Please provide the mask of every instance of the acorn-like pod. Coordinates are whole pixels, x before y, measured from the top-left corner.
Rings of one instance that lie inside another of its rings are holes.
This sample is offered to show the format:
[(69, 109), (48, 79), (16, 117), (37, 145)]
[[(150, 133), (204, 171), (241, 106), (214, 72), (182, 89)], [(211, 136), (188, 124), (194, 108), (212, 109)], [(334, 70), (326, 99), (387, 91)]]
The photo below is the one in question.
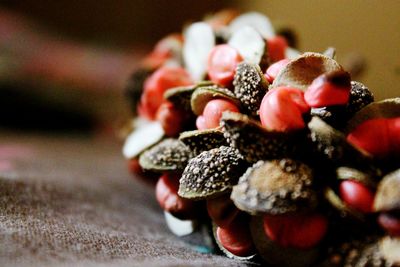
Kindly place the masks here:
[(371, 174), (366, 173), (354, 168), (346, 167), (340, 167), (336, 169), (337, 178), (341, 180), (352, 180), (357, 181), (367, 186), (375, 188), (377, 185), (377, 183), (371, 175)]
[(336, 165), (356, 167), (358, 169), (369, 172), (369, 171), (373, 172), (376, 171), (373, 166), (371, 156), (366, 152), (360, 150), (349, 143), (343, 133), (335, 129), (317, 117), (313, 117), (307, 126), (310, 130), (311, 134), (310, 133), (311, 140), (315, 145), (315, 150)]
[(169, 101), (171, 102), (178, 107), (185, 110), (186, 111), (191, 111), (191, 98), (192, 94), (197, 88), (207, 86), (211, 86), (214, 84), (210, 81), (202, 81), (204, 82), (199, 82), (198, 84), (190, 86), (182, 86), (169, 89), (164, 93), (164, 98)]
[(222, 131), (218, 129), (208, 129), (204, 130), (199, 130), (187, 131), (180, 133), (179, 140), (189, 147), (195, 156), (205, 151), (222, 146), (228, 146), (227, 142)]
[(383, 211), (387, 211), (400, 210), (400, 169), (386, 175), (379, 184), (375, 197), (374, 204), (374, 210), (382, 212)]
[(364, 107), (373, 102), (374, 102), (374, 97), (371, 91), (365, 85), (360, 82), (355, 81), (351, 81), (351, 88), (350, 92), (349, 101), (346, 107), (346, 110), (350, 117), (354, 116), (353, 115)]
[(316, 261), (319, 255), (319, 251), (317, 248), (305, 249), (300, 249), (289, 247), (283, 247), (268, 238), (268, 237), (265, 233), (263, 223), (263, 216), (252, 216), (250, 224), (250, 229), (254, 244), (259, 254), (266, 263), (272, 266), (287, 267), (302, 267), (313, 266), (312, 264)]
[(203, 112), (204, 108), (209, 101), (216, 98), (228, 100), (237, 106), (241, 105), (239, 101), (235, 96), (229, 89), (223, 88), (216, 85), (211, 85), (209, 86), (202, 86), (197, 88), (194, 92), (191, 97), (191, 106), (193, 113), (200, 116)]
[(356, 127), (360, 125), (364, 122), (368, 120), (379, 118), (393, 118), (400, 117), (400, 97), (394, 98), (387, 99), (380, 101), (371, 103), (366, 106), (357, 112), (348, 122), (346, 129), (346, 133), (352, 132)]
[(230, 191), (237, 182), (240, 176), (245, 171), (245, 166), (243, 158), (236, 149), (230, 147), (222, 146), (201, 153), (189, 161), (180, 179), (180, 184), (178, 193), (181, 197), (198, 200), (214, 197), (226, 192)]
[(299, 148), (301, 143), (302, 135), (295, 132), (286, 133), (267, 130), (258, 122), (245, 115), (231, 112), (224, 112), (221, 119), (222, 129), (227, 140), (230, 146), (237, 148), (239, 151), (249, 163), (254, 163), (260, 160), (266, 160), (293, 156)]
[(142, 168), (146, 170), (157, 171), (161, 172), (164, 171), (176, 171), (184, 169), (189, 159), (193, 157), (193, 154), (189, 148), (183, 143), (177, 139), (167, 138), (162, 141), (156, 145), (147, 150), (141, 154), (139, 159), (139, 163)]
[(257, 64), (253, 64), (245, 62), (241, 62), (237, 67), (233, 83), (235, 96), (240, 100), (242, 107), (243, 111), (249, 115), (256, 116), (261, 104), (263, 97), (267, 93), (269, 84), (265, 78), (260, 68)]
[(238, 184), (234, 186), (230, 197), (238, 208), (251, 214), (266, 213), (275, 215), (304, 210), (311, 209), (316, 206), (317, 199), (315, 191), (312, 189), (313, 175), (311, 168), (300, 162), (285, 158), (280, 160), (266, 161), (259, 161), (246, 171), (244, 175), (239, 180)]
[(365, 220), (365, 218), (364, 214), (348, 206), (337, 194), (332, 188), (326, 187), (324, 190), (324, 196), (327, 201), (332, 205), (332, 207), (336, 209), (339, 213), (342, 218), (347, 217), (361, 221)]
[(297, 58), (293, 60), (283, 68), (275, 79), (270, 87), (270, 90), (277, 87), (284, 86), (292, 87), (300, 89), (305, 91), (308, 87), (314, 80), (316, 78), (322, 74), (329, 72), (342, 71), (342, 67), (333, 59), (329, 57), (322, 54), (316, 53), (312, 53), (308, 52), (303, 54)]
[[(256, 259), (257, 257), (257, 255), (256, 254), (252, 254), (247, 256), (242, 256), (236, 255), (231, 252), (225, 248), (221, 242), (218, 237), (218, 226), (214, 223), (212, 223), (212, 227), (213, 235), (215, 241), (218, 247), (222, 252), (224, 254), (228, 257), (232, 259), (243, 261), (247, 261), (250, 262)], [(236, 242), (235, 241), (231, 242), (235, 245), (236, 245)], [(249, 237), (251, 242), (251, 237), (249, 232)], [(254, 248), (252, 245), (253, 249), (251, 250), (254, 250)], [(234, 229), (232, 230), (236, 230), (238, 229)], [(251, 244), (246, 244), (249, 245)]]

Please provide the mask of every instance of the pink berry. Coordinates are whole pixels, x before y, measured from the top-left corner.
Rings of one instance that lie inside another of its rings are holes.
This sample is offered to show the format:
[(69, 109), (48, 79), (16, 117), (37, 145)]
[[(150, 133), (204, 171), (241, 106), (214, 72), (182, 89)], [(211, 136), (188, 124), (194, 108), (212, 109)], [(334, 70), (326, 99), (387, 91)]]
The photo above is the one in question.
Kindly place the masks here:
[(379, 215), (378, 220), (379, 224), (392, 236), (400, 236), (400, 218), (390, 214), (386, 213), (383, 213)]
[(345, 203), (350, 207), (361, 212), (365, 213), (369, 213), (373, 211), (374, 194), (371, 190), (361, 183), (357, 181), (349, 180), (341, 182), (339, 189), (340, 193), (340, 196)]
[(164, 66), (155, 71), (151, 76), (147, 78), (144, 84), (144, 87), (140, 102), (138, 109), (139, 115), (143, 116), (151, 120), (154, 120), (158, 109), (163, 102), (165, 100), (163, 96), (165, 91), (171, 88), (179, 86), (191, 85), (193, 82), (189, 74), (183, 68), (179, 67), (172, 67)]
[(287, 42), (285, 38), (281, 36), (274, 36), (276, 37), (267, 40), (268, 53), (269, 57), (272, 62), (276, 62), (281, 60), (285, 58), (285, 54), (287, 46)]
[(201, 115), (197, 117), (196, 122), (196, 126), (198, 130), (203, 130), (207, 129), (206, 121), (204, 116), (202, 115)]
[(218, 45), (212, 49), (209, 55), (207, 68), (208, 74), (211, 80), (215, 83), (225, 87), (229, 87), (232, 83), (237, 65), (243, 60), (237, 50), (233, 48), (226, 44), (221, 44), (223, 45)]
[(347, 104), (349, 99), (351, 87), (351, 81), (349, 73), (342, 71), (336, 71), (327, 74), (323, 74), (317, 77), (311, 84), (306, 91), (304, 95), (305, 100), (310, 107), (316, 108), (334, 105), (343, 105)]
[(159, 108), (156, 115), (156, 119), (160, 122), (163, 128), (166, 135), (169, 136), (174, 136), (178, 135), (181, 131), (184, 123), (185, 123), (187, 117), (185, 113), (170, 102), (164, 102)]
[(224, 111), (239, 112), (239, 111), (238, 107), (231, 102), (227, 100), (221, 99), (213, 99), (207, 103), (204, 109), (203, 114), (205, 121), (205, 122), (207, 129), (209, 129), (219, 127), (220, 119), (221, 118)]
[(288, 59), (283, 59), (279, 61), (274, 63), (268, 67), (264, 76), (269, 81), (267, 82), (272, 83), (281, 70), (291, 61)]
[(304, 93), (300, 89), (288, 87), (277, 87), (277, 88), (270, 90), (263, 98), (260, 108), (260, 118), (262, 125), (271, 130), (286, 132), (286, 131), (302, 129), (306, 126), (302, 116), (304, 113), (309, 112), (310, 108), (304, 101)]

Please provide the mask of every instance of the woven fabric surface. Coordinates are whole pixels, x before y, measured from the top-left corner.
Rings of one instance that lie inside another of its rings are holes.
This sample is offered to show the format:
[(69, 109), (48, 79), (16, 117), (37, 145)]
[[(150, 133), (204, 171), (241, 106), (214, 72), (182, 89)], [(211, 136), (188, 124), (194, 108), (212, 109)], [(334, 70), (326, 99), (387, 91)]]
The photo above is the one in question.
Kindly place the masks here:
[(125, 160), (120, 156), (120, 144), (103, 138), (71, 137), (29, 135), (1, 132), (0, 137), (0, 266), (243, 266), (244, 264), (222, 256), (197, 253), (181, 240), (170, 233), (166, 227), (162, 213), (155, 200), (153, 188), (135, 179), (128, 173)]

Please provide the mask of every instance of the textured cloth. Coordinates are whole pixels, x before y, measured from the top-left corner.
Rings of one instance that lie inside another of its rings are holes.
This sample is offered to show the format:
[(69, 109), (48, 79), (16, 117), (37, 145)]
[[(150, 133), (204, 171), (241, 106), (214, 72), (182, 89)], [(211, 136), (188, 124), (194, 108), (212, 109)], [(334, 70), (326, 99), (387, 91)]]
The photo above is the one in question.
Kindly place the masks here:
[(0, 266), (243, 266), (244, 264), (222, 256), (197, 253), (180, 239), (171, 234), (166, 227), (162, 213), (155, 200), (154, 189), (135, 179), (128, 173), (125, 160), (120, 156), (120, 144), (103, 138), (91, 139), (84, 137), (50, 137), (21, 135), (1, 132), (0, 137)]

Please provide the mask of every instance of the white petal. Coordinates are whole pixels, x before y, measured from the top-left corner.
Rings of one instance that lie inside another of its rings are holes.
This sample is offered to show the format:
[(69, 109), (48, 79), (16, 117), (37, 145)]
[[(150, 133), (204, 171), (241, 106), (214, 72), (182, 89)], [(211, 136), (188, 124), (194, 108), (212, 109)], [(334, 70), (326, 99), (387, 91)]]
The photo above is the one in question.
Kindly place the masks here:
[(194, 232), (196, 227), (196, 221), (188, 220), (181, 220), (175, 217), (168, 212), (164, 211), (164, 215), (167, 225), (171, 232), (177, 236), (183, 236), (188, 235)]
[(262, 37), (253, 27), (245, 26), (234, 32), (230, 39), (229, 38), (228, 44), (232, 47), (238, 50), (239, 54), (243, 57), (246, 62), (254, 64), (259, 64), (263, 55), (265, 51), (266, 45), (265, 41)]
[(238, 30), (243, 27), (249, 26), (253, 28), (259, 32), (262, 36), (263, 38), (267, 39), (271, 38), (275, 36), (275, 32), (271, 22), (270, 21), (268, 17), (258, 12), (249, 12), (239, 16), (232, 21), (229, 26), (230, 30), (232, 34)]

